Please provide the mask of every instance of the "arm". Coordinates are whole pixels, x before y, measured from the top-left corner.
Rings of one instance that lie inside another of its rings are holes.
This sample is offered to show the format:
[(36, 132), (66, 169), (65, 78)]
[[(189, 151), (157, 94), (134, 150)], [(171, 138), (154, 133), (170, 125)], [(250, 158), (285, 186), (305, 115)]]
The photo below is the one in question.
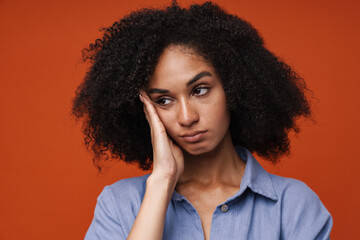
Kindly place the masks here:
[(174, 185), (171, 181), (153, 176), (149, 176), (145, 193), (144, 198), (142, 203), (138, 214), (127, 239), (162, 239), (164, 227), (166, 211), (174, 189)]
[[(150, 124), (154, 158), (153, 173), (147, 178), (145, 193), (139, 211), (136, 215), (135, 221), (131, 218), (125, 217), (126, 221), (117, 214), (133, 216), (134, 213), (129, 206), (125, 206), (121, 209), (121, 213), (117, 212), (116, 207), (118, 199), (114, 198), (111, 188), (107, 186), (98, 197), (92, 222), (85, 236), (85, 240), (114, 239), (138, 239), (162, 239), (163, 235), (166, 212), (178, 178), (183, 173), (183, 162), (182, 151), (170, 141), (162, 124), (150, 100), (145, 99), (144, 108), (146, 117)], [(149, 111), (145, 107), (149, 104)], [(131, 227), (129, 235), (126, 234)], [(132, 223), (132, 226), (127, 225)]]
[(168, 136), (164, 127), (156, 112), (156, 110), (145, 92), (141, 91), (140, 99), (144, 105), (144, 111), (151, 129), (151, 136), (153, 148), (153, 171), (147, 180), (147, 184), (144, 198), (137, 216), (127, 239), (130, 240), (146, 239), (153, 240), (159, 240), (163, 238), (164, 227), (166, 211), (167, 209), (176, 184), (184, 169), (183, 157), (181, 149), (172, 142)]

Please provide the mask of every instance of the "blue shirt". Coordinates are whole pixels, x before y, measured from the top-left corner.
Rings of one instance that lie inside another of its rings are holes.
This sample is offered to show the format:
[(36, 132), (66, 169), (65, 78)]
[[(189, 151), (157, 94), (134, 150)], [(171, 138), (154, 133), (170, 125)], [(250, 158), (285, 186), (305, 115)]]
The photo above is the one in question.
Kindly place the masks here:
[[(210, 240), (230, 240), (234, 239), (253, 240), (273, 240), (277, 239), (292, 240), (315, 240), (331, 239), (329, 237), (333, 222), (331, 216), (318, 197), (307, 185), (298, 180), (277, 176), (266, 172), (248, 150), (243, 147), (237, 147), (237, 152), (246, 163), (245, 172), (240, 185), (240, 190), (221, 204), (216, 207), (212, 218)], [(121, 180), (109, 186), (106, 186), (98, 198), (93, 219), (84, 240), (101, 239), (126, 239), (135, 220), (145, 193), (148, 175)], [(184, 196), (174, 191), (166, 213), (163, 239), (170, 240), (199, 240), (204, 239), (200, 218), (196, 210)]]

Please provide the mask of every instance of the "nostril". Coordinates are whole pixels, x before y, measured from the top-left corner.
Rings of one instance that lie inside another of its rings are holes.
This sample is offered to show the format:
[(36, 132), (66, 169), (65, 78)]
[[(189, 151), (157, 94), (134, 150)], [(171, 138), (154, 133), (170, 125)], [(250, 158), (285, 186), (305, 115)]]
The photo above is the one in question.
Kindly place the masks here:
[(197, 113), (193, 112), (185, 112), (181, 114), (179, 114), (178, 120), (180, 124), (186, 126), (190, 126), (197, 122), (199, 120), (198, 115)]

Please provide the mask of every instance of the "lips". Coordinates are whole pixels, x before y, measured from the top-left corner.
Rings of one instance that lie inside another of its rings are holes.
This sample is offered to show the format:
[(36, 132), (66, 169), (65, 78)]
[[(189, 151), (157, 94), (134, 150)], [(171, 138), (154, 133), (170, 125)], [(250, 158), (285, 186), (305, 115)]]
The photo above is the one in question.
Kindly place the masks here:
[(181, 136), (184, 140), (185, 141), (189, 143), (193, 143), (198, 142), (202, 140), (204, 135), (207, 131), (192, 131), (194, 132), (189, 132), (183, 135), (181, 135)]
[(180, 136), (182, 137), (189, 137), (197, 135), (197, 134), (207, 132), (205, 131), (192, 131), (194, 132), (189, 132), (183, 135)]

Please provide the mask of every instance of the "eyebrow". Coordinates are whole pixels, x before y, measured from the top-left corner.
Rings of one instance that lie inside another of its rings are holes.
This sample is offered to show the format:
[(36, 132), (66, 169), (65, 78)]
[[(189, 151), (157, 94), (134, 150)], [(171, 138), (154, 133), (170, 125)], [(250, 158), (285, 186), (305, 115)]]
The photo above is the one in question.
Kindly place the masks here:
[[(187, 88), (203, 77), (208, 76), (212, 76), (210, 72), (204, 71), (199, 73), (186, 83)], [(148, 90), (148, 94), (161, 93), (169, 93), (169, 90), (163, 89), (153, 88)]]

